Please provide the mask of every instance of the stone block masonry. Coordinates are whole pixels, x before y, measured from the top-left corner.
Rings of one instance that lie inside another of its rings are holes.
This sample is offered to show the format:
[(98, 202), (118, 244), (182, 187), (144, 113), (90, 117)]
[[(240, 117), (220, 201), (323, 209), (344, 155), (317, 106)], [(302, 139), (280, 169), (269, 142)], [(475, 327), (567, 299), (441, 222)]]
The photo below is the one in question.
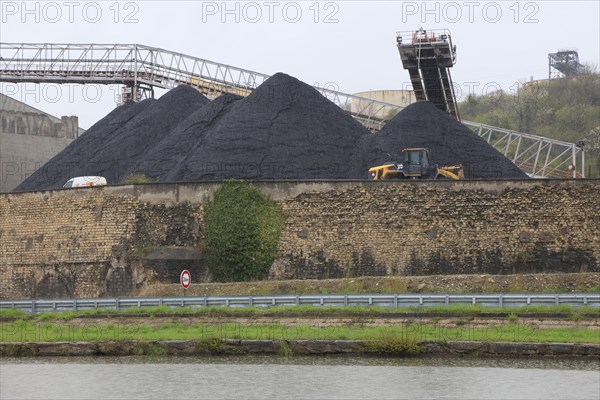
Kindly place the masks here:
[(332, 278), (362, 275), (484, 274), (575, 272), (597, 271), (600, 245), (600, 187), (597, 182), (552, 181), (516, 182), (505, 181), (489, 182), (434, 182), (363, 184), (350, 185), (331, 191), (308, 192), (283, 201), (284, 209), (288, 218), (280, 243), (280, 255), (272, 271), (277, 278)]
[[(282, 205), (287, 220), (280, 238), (278, 255), (269, 274), (269, 279), (296, 279), (394, 275), (554, 273), (600, 271), (600, 180), (573, 181), (533, 180), (528, 181), (448, 181), (370, 182), (330, 181), (310, 182), (258, 182), (256, 187)], [(204, 261), (205, 244), (202, 231), (203, 207), (219, 183), (186, 183), (125, 186), (0, 194), (0, 298), (40, 298), (118, 296), (134, 295), (148, 284), (177, 283), (182, 268), (191, 269), (194, 282), (206, 281), (208, 275)]]

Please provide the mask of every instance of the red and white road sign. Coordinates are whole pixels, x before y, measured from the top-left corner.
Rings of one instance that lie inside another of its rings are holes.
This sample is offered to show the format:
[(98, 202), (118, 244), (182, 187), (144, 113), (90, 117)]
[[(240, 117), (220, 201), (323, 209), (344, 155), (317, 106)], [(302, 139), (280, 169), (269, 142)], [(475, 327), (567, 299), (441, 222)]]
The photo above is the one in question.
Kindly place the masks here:
[(190, 287), (191, 283), (191, 273), (189, 272), (190, 271), (186, 269), (182, 271), (180, 277), (180, 282), (183, 288), (186, 289)]

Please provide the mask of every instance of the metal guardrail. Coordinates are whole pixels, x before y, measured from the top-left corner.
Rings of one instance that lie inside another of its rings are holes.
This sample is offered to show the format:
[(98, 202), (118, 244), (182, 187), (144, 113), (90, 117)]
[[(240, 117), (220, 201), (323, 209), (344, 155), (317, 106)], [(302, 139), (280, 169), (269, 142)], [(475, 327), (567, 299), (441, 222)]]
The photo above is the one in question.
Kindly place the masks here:
[(175, 308), (187, 307), (194, 308), (212, 307), (217, 306), (234, 308), (253, 307), (299, 306), (378, 306), (394, 308), (403, 307), (443, 306), (468, 304), (492, 307), (551, 306), (563, 305), (600, 307), (600, 294), (585, 294), (432, 294), (428, 295), (412, 294), (325, 295), (280, 295), (276, 296), (190, 297), (130, 298), (61, 299), (51, 300), (0, 300), (0, 310), (14, 309), (29, 312), (78, 311), (101, 309), (117, 310), (122, 309), (140, 309), (161, 306)]

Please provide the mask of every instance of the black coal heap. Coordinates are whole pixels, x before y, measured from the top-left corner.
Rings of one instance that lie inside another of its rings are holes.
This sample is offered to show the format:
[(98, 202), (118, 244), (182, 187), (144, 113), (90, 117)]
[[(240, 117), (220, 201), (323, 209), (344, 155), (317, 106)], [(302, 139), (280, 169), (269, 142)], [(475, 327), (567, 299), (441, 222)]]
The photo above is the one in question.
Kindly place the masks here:
[(278, 179), (367, 179), (369, 167), (389, 161), (388, 153), (397, 157), (403, 148), (424, 147), (429, 149), (432, 162), (440, 165), (463, 164), (466, 179), (520, 179), (528, 177), (509, 160), (466, 127), (428, 102), (415, 103), (402, 110), (379, 133), (371, 133), (347, 113), (310, 86), (286, 74), (278, 73), (267, 80), (246, 98), (225, 94), (211, 102), (194, 89), (183, 85), (172, 90), (158, 100), (149, 99), (138, 103), (129, 103), (115, 109), (17, 187), (17, 191), (59, 188), (73, 176), (104, 175), (110, 184), (120, 183), (130, 173), (140, 173), (163, 182), (235, 179), (269, 180)]

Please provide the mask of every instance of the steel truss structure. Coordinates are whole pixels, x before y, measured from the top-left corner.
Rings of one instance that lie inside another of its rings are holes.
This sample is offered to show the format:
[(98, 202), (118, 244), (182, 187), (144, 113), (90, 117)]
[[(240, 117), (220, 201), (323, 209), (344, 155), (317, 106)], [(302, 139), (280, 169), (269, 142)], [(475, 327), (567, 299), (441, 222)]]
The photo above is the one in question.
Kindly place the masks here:
[[(153, 88), (171, 89), (181, 84), (193, 86), (209, 97), (214, 97), (222, 93), (231, 93), (246, 96), (270, 77), (268, 75), (162, 49), (136, 44), (59, 44), (37, 43), (0, 43), (0, 82), (29, 83), (119, 84), (125, 86), (122, 93), (122, 101), (132, 100), (136, 101), (153, 95)], [(584, 152), (574, 144), (506, 130), (467, 121), (462, 121), (532, 176), (547, 177), (584, 176)], [(403, 107), (341, 92), (327, 88), (314, 86), (320, 93), (346, 111), (368, 128), (374, 130), (380, 129)]]
[[(209, 97), (214, 97), (222, 93), (230, 93), (246, 96), (270, 77), (264, 74), (162, 49), (136, 44), (53, 44), (31, 43), (0, 43), (0, 82), (22, 83), (31, 82), (35, 83), (118, 84), (125, 85), (122, 101), (131, 100), (135, 101), (148, 96), (153, 87), (170, 89), (182, 84), (193, 86)], [(386, 121), (386, 116), (393, 116), (399, 110), (398, 106), (336, 91), (328, 88), (316, 87), (319, 92), (345, 110), (349, 111), (353, 116), (370, 129), (380, 129)]]
[(585, 178), (585, 154), (582, 148), (575, 144), (510, 130), (504, 129), (469, 121), (463, 121), (463, 123), (512, 161), (531, 177), (542, 178)]
[(556, 53), (552, 53), (548, 54), (549, 64), (549, 79), (552, 79), (552, 70), (554, 69), (564, 76), (567, 77), (575, 76), (579, 75), (585, 71), (585, 67), (579, 63), (579, 59), (578, 52), (574, 49), (563, 49), (565, 50), (560, 50)]

